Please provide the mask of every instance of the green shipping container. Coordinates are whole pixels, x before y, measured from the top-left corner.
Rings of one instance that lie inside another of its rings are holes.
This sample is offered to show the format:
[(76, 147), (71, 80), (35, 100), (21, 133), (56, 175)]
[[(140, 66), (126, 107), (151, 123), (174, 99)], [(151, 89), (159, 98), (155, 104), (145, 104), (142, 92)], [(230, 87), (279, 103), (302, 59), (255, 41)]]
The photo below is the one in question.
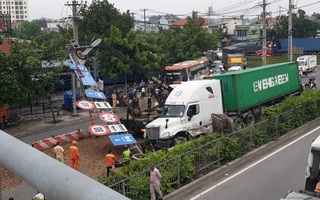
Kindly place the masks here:
[(287, 62), (285, 63), (281, 63), (252, 68), (243, 70), (214, 76), (214, 79), (218, 79), (221, 80), (221, 84), (224, 107), (225, 112), (235, 112), (240, 113), (243, 111), (271, 101), (300, 91), (300, 82), (297, 62)]

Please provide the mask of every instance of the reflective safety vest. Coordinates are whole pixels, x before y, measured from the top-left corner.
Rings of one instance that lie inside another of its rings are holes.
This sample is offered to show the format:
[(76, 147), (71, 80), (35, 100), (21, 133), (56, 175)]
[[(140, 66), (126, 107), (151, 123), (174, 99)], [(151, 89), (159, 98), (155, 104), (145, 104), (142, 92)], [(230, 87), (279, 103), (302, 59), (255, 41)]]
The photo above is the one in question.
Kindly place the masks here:
[(130, 157), (131, 153), (129, 149), (123, 152), (123, 162), (129, 161), (130, 159)]
[(70, 146), (70, 152), (69, 150), (70, 156), (70, 158), (73, 159), (78, 159), (79, 158), (79, 154), (78, 149), (76, 146)]

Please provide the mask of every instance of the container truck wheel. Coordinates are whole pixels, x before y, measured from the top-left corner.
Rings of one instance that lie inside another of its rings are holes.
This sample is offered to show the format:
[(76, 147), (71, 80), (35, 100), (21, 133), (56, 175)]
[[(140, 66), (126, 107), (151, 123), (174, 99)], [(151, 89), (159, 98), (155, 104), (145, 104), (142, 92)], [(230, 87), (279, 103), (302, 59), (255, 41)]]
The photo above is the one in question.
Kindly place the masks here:
[(238, 117), (234, 119), (234, 126), (236, 131), (239, 130), (241, 130), (244, 126), (244, 122), (242, 118), (240, 117)]
[(255, 124), (256, 120), (256, 118), (254, 114), (249, 113), (249, 115), (248, 113), (245, 118), (246, 124), (249, 126), (253, 126), (251, 125)]
[(187, 138), (183, 136), (178, 136), (174, 138), (170, 146), (172, 147), (176, 145), (178, 142), (178, 141), (181, 142), (187, 141)]

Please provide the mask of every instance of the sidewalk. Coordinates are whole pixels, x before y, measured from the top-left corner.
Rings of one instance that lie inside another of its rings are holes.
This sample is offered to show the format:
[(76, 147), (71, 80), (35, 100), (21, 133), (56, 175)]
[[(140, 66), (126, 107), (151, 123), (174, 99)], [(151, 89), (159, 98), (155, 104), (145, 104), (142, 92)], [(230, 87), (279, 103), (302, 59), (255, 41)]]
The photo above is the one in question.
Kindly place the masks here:
[[(53, 130), (59, 128), (84, 121), (90, 121), (89, 111), (86, 111), (77, 109), (77, 116), (72, 116), (73, 112), (65, 111), (58, 115), (55, 112), (56, 123), (53, 123), (53, 118), (50, 116), (43, 117), (43, 114), (31, 115), (21, 118), (21, 120), (18, 124), (7, 127), (3, 130), (13, 136), (19, 138), (24, 136), (36, 134), (45, 131)], [(101, 112), (99, 108), (92, 111), (92, 115), (94, 119), (98, 119)], [(117, 107), (112, 111), (115, 113), (120, 112), (126, 110), (126, 107)]]
[[(46, 117), (42, 114), (30, 115), (22, 117), (19, 124), (7, 127), (2, 131), (4, 131), (13, 136), (18, 138), (26, 136), (40, 133), (46, 131), (52, 130), (66, 126), (70, 126), (70, 125), (85, 121), (90, 121), (89, 111), (77, 109), (77, 116), (73, 116), (73, 111), (70, 112), (65, 110), (58, 115), (55, 112), (56, 123), (53, 123), (53, 119), (51, 115), (46, 115)], [(117, 107), (112, 111), (116, 114), (122, 112), (126, 112), (127, 108), (125, 105), (121, 107)], [(99, 109), (95, 109), (91, 112), (94, 119), (98, 119), (102, 111)], [(143, 98), (142, 104), (146, 104), (148, 98)]]

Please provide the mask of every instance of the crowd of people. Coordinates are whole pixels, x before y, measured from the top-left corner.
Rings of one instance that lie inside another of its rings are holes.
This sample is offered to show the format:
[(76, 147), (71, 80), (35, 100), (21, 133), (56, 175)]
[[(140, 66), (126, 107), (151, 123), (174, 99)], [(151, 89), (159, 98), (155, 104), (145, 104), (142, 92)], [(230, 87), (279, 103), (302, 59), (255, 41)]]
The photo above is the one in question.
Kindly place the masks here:
[[(144, 80), (141, 80), (140, 84), (138, 84), (134, 83), (129, 86), (123, 90), (113, 90), (112, 94), (110, 96), (108, 89), (106, 92), (106, 96), (110, 98), (110, 100), (109, 101), (113, 108), (116, 108), (117, 106), (121, 106), (125, 104), (124, 101), (126, 101), (134, 108), (141, 110), (141, 105), (143, 98), (147, 97), (148, 99), (148, 108), (152, 107), (151, 102), (151, 98), (153, 97), (157, 98), (158, 101), (164, 101), (168, 95), (168, 91), (161, 87), (156, 85), (153, 81), (149, 81), (145, 82)], [(158, 102), (161, 103), (163, 102)]]

